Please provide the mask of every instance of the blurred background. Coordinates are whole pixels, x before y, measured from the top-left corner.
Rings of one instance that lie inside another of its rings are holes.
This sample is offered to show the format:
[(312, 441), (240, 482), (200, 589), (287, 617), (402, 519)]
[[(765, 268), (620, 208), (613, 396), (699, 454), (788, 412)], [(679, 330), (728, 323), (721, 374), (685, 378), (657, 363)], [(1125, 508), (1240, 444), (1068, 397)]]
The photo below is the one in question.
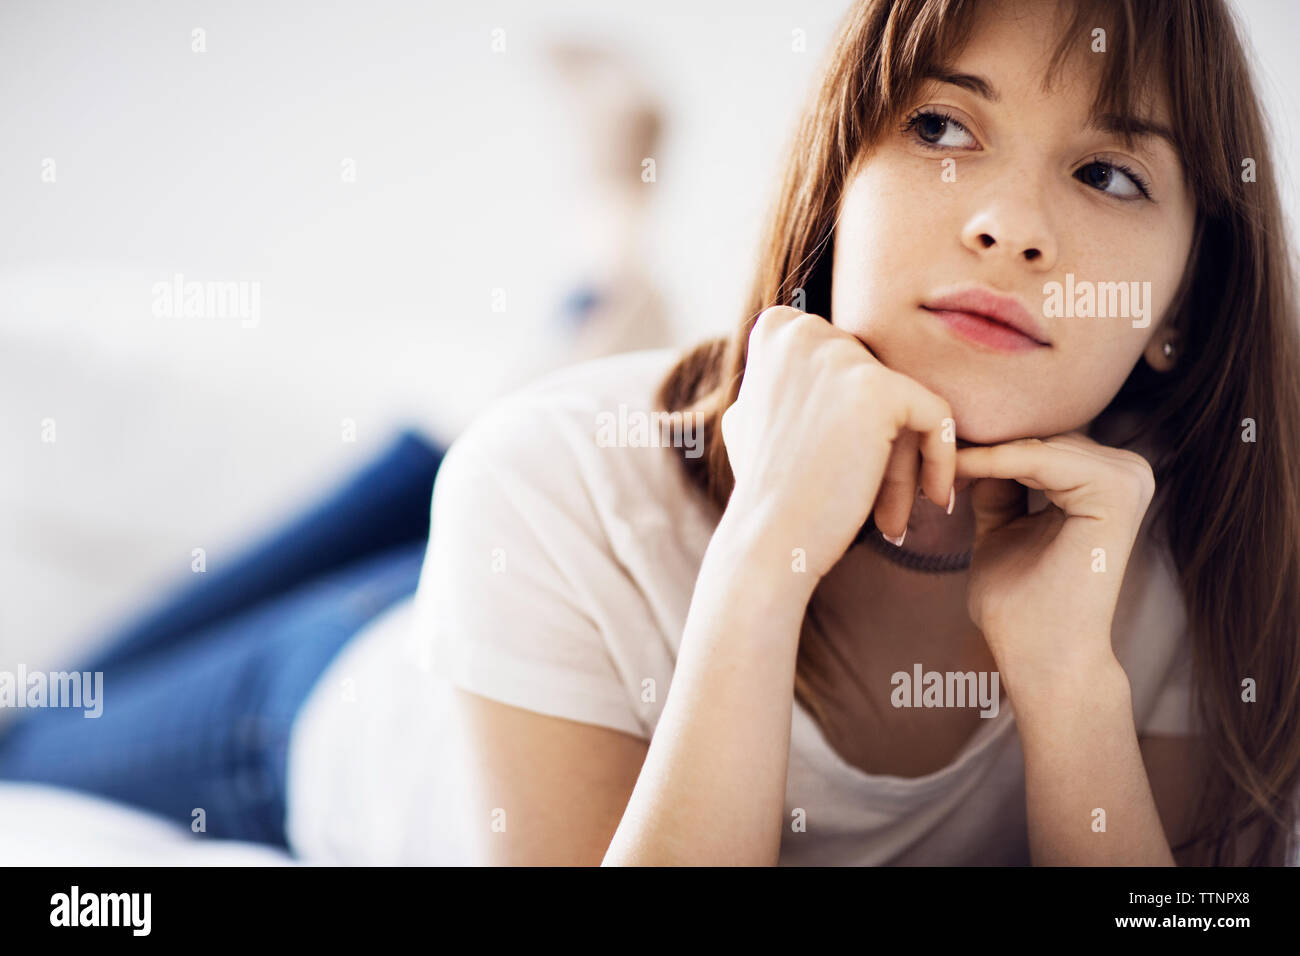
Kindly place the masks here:
[[(146, 602), (191, 577), (194, 549), (203, 548), (209, 570), (357, 465), (407, 421), (447, 442), (492, 398), (560, 364), (623, 349), (687, 343), (732, 328), (742, 306), (764, 212), (800, 105), (847, 0), (661, 0), (649, 5), (567, 0), (464, 3), (369, 0), (364, 3), (7, 0), (0, 9), (0, 130), (0, 214), (0, 408), (0, 669), (71, 666), (93, 641)], [(1292, 223), (1297, 215), (1300, 5), (1287, 0), (1238, 0), (1276, 136), (1273, 145)], [(159, 300), (180, 275), (182, 283), (241, 283), (248, 312), (192, 316)]]

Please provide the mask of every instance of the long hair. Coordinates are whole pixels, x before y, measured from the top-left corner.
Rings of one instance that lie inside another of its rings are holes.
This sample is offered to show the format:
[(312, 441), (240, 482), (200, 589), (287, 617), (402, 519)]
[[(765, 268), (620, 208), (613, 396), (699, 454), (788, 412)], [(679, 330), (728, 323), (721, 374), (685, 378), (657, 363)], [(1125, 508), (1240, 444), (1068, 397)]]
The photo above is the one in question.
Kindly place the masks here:
[[(1094, 110), (1129, 116), (1147, 77), (1168, 80), (1172, 127), (1198, 214), (1184, 277), (1166, 316), (1180, 338), (1179, 364), (1161, 375), (1140, 360), (1102, 416), (1132, 410), (1138, 425), (1125, 441), (1146, 437), (1165, 450), (1152, 464), (1158, 490), (1152, 518), (1176, 566), (1193, 647), (1194, 712), (1205, 729), (1210, 766), (1190, 838), (1179, 846), (1207, 863), (1280, 864), (1294, 848), (1300, 774), (1300, 338), (1268, 134), (1233, 19), (1221, 0), (1079, 0), (1050, 62), (1054, 73), (1097, 24), (1107, 24), (1109, 46)], [(702, 430), (704, 454), (680, 460), (692, 482), (721, 510), (734, 484), (720, 430), (720, 415), (736, 400), (745, 369), (749, 333), (759, 313), (775, 304), (791, 305), (830, 319), (830, 280), (836, 211), (854, 160), (907, 108), (925, 73), (958, 53), (978, 10), (976, 0), (860, 0), (846, 16), (811, 104), (802, 116), (767, 225), (744, 316), (733, 336), (699, 344), (677, 363), (658, 390), (660, 408), (693, 412)], [(796, 694), (808, 699), (803, 651), (796, 672)], [(1243, 679), (1256, 681), (1256, 702), (1242, 701)], [(1245, 159), (1253, 160), (1254, 178), (1242, 173)]]

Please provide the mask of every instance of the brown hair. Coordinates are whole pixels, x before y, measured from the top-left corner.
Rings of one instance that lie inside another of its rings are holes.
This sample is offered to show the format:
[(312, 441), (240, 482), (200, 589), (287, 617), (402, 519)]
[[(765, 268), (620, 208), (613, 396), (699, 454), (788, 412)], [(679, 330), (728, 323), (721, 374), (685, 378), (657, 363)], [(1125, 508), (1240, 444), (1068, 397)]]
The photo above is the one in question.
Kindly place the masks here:
[[(1126, 442), (1148, 435), (1165, 452), (1152, 462), (1158, 490), (1153, 516), (1177, 568), (1193, 649), (1194, 711), (1205, 730), (1210, 763), (1192, 836), (1174, 850), (1191, 849), (1199, 863), (1281, 864), (1294, 847), (1300, 765), (1300, 494), (1300, 344), (1268, 136), (1233, 20), (1220, 0), (1080, 0), (1052, 60), (1052, 74), (1099, 23), (1108, 25), (1109, 50), (1094, 110), (1130, 116), (1143, 77), (1167, 77), (1172, 124), (1198, 216), (1182, 285), (1166, 315), (1180, 337), (1179, 365), (1160, 375), (1140, 360), (1103, 415), (1134, 409), (1141, 424)], [(768, 223), (744, 319), (732, 337), (702, 343), (683, 357), (660, 386), (657, 403), (666, 410), (693, 410), (702, 429), (705, 454), (681, 460), (691, 480), (721, 510), (734, 484), (718, 421), (739, 394), (751, 325), (766, 307), (784, 303), (830, 319), (830, 275), (837, 205), (853, 162), (909, 104), (925, 73), (959, 51), (978, 5), (972, 0), (860, 0), (848, 13), (809, 109), (803, 114)], [(1258, 702), (1242, 702), (1240, 681), (1256, 678)], [(1240, 172), (1244, 158), (1254, 158), (1258, 180), (1244, 183)], [(1246, 418), (1256, 421), (1256, 441), (1241, 441)], [(801, 650), (795, 693), (806, 697)]]

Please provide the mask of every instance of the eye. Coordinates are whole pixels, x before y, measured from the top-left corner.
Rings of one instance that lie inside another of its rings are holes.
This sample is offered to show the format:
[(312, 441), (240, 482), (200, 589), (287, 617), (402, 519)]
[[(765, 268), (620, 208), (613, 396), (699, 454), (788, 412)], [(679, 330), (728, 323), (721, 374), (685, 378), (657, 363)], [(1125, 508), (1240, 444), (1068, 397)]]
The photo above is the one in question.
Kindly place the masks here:
[(1149, 187), (1140, 175), (1130, 168), (1098, 159), (1094, 159), (1075, 172), (1075, 178), (1100, 191), (1124, 200), (1134, 200), (1140, 198), (1150, 199)]
[(911, 114), (903, 125), (903, 133), (910, 133), (919, 140), (922, 145), (928, 148), (970, 148), (977, 145), (973, 135), (959, 122), (948, 114), (931, 110), (922, 110)]

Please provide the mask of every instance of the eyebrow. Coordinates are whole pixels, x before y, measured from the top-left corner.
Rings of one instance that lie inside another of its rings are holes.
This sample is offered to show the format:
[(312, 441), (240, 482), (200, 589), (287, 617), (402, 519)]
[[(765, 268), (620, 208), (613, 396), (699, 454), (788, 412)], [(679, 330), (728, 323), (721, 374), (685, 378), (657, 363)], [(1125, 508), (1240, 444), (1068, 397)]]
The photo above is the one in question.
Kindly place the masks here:
[(933, 67), (926, 72), (924, 78), (958, 86), (995, 103), (1000, 101), (1000, 95), (992, 85), (985, 79), (977, 75), (953, 71), (940, 67)]
[(1173, 151), (1178, 154), (1178, 145), (1173, 133), (1167, 126), (1138, 117), (1104, 114), (1094, 118), (1091, 125), (1103, 132), (1121, 136), (1130, 135), (1137, 137), (1158, 137), (1164, 139)]
[[(1092, 118), (1091, 125), (1099, 131), (1120, 136), (1130, 135), (1136, 137), (1160, 137), (1177, 153), (1178, 144), (1170, 128), (1160, 123), (1138, 117), (1103, 114)], [(926, 71), (924, 78), (957, 86), (994, 103), (1000, 102), (1000, 94), (989, 81), (978, 75), (953, 71), (938, 66)]]

